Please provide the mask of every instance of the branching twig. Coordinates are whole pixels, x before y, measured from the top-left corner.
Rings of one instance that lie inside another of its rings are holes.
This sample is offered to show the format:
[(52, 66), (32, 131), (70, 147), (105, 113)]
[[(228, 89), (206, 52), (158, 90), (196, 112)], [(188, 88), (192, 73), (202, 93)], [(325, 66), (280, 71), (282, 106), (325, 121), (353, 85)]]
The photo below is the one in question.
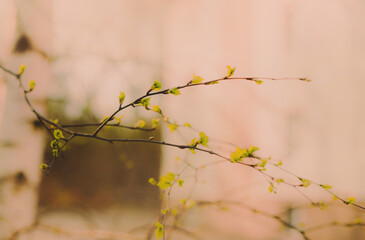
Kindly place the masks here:
[[(322, 188), (348, 206), (350, 204), (365, 211), (365, 207), (355, 204), (353, 200), (346, 200), (333, 193), (328, 185), (323, 185), (300, 177), (274, 163), (256, 156), (253, 152), (259, 149), (256, 148), (250, 152), (246, 149), (237, 149), (242, 152), (247, 151), (237, 160), (226, 156), (210, 149), (207, 144), (203, 142), (202, 138), (190, 144), (179, 144), (153, 140), (152, 138), (146, 139), (112, 138), (101, 136), (100, 133), (104, 127), (114, 127), (125, 128), (133, 130), (152, 131), (157, 127), (147, 128), (137, 126), (133, 127), (124, 125), (110, 123), (118, 113), (130, 107), (143, 106), (148, 110), (152, 110), (148, 107), (149, 98), (159, 95), (163, 95), (170, 94), (179, 95), (181, 90), (186, 88), (209, 85), (224, 81), (235, 81), (242, 80), (255, 82), (260, 84), (264, 80), (278, 81), (279, 80), (291, 80), (310, 81), (305, 78), (274, 78), (252, 77), (231, 77), (234, 71), (229, 66), (229, 72), (227, 76), (213, 80), (202, 82), (201, 77), (197, 82), (194, 75), (194, 79), (183, 85), (156, 91), (158, 87), (149, 89), (146, 93), (127, 104), (123, 105), (125, 94), (122, 101), (120, 98), (119, 105), (114, 112), (106, 117), (102, 122), (98, 123), (64, 124), (60, 124), (56, 121), (51, 120), (39, 113), (28, 98), (28, 94), (33, 90), (34, 86), (26, 89), (22, 82), (22, 75), (24, 67), (18, 74), (0, 65), (1, 69), (13, 76), (17, 79), (22, 90), (26, 103), (46, 130), (56, 142), (53, 148), (54, 157), (47, 167), (47, 175), (53, 167), (58, 157), (58, 155), (68, 143), (77, 138), (88, 138), (111, 143), (117, 142), (134, 143), (144, 143), (155, 144), (182, 149), (188, 149), (192, 151), (197, 151), (212, 155), (232, 164), (237, 164), (254, 169), (264, 176), (270, 185), (270, 191), (275, 191), (276, 188), (273, 183), (275, 180), (278, 184), (281, 182), (297, 190), (315, 206), (321, 207), (323, 205), (313, 201), (298, 188), (306, 187), (312, 183), (317, 186)], [(278, 168), (290, 175), (296, 177), (301, 183), (291, 183), (268, 174), (265, 167), (266, 163)], [(278, 221), (287, 227), (293, 229), (302, 235), (305, 240), (310, 239), (306, 236), (306, 232), (312, 229), (302, 230), (278, 216), (252, 209), (251, 210)], [(171, 206), (170, 199), (171, 192), (178, 179), (176, 178), (172, 183), (167, 192), (167, 207), (168, 211), (162, 216), (162, 222), (163, 226), (167, 226), (167, 219), (170, 215)], [(197, 238), (194, 234), (181, 228), (177, 228), (175, 224), (179, 217), (176, 216), (173, 223), (169, 228), (181, 231), (192, 237)], [(71, 130), (77, 127), (97, 127), (92, 133)], [(161, 115), (165, 122), (171, 125), (182, 126), (172, 122), (162, 114), (162, 112), (158, 107), (159, 111), (153, 110)], [(199, 202), (200, 205), (208, 204), (215, 205), (223, 203), (219, 201), (217, 202)], [(191, 165), (186, 164), (185, 168), (177, 175), (179, 177), (186, 168)], [(356, 226), (353, 224), (345, 224), (342, 226)], [(197, 173), (200, 168), (193, 168)], [(61, 230), (56, 230), (59, 232), (68, 232)], [(245, 162), (244, 159), (249, 159), (249, 162)], [(47, 228), (47, 225), (38, 225)], [(199, 143), (204, 147), (198, 147)], [(20, 233), (14, 233), (16, 237)], [(231, 202), (227, 202), (231, 204), (238, 204)], [(62, 145), (57, 145), (59, 141)], [(245, 206), (240, 203), (239, 206)], [(190, 126), (193, 130), (197, 130)], [(151, 236), (151, 231), (148, 235)], [(62, 135), (65, 133), (66, 137)]]

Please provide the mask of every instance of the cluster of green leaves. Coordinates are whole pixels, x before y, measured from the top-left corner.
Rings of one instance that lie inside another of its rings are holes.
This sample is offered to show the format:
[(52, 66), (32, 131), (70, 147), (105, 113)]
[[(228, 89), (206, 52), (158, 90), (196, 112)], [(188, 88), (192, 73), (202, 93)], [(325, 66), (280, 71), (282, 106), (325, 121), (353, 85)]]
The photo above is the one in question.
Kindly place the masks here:
[(172, 216), (176, 216), (178, 214), (179, 210), (175, 207), (176, 208), (172, 208), (171, 210), (168, 208), (162, 209), (161, 212), (164, 216), (166, 216), (168, 212), (172, 212), (171, 213)]
[(150, 99), (152, 98), (149, 97), (147, 98), (142, 99), (140, 103), (138, 104), (146, 108), (147, 110), (150, 105)]
[(306, 187), (308, 187), (311, 183), (311, 181), (307, 179), (301, 178), (298, 179), (302, 182), (301, 186)]
[(184, 182), (184, 180), (180, 179), (177, 178), (177, 175), (171, 172), (169, 172), (165, 175), (160, 177), (158, 183), (154, 178), (150, 178), (148, 181), (150, 184), (158, 186), (161, 190), (165, 190), (173, 186), (173, 184), (177, 182), (180, 187), (182, 187)]
[(162, 112), (159, 106), (160, 105), (157, 105), (153, 106), (152, 110), (160, 114), (162, 114)]
[(50, 145), (52, 150), (52, 154), (54, 158), (58, 158), (59, 145), (58, 139), (55, 139), (51, 141)]
[[(35, 80), (30, 80), (28, 83), (29, 87), (28, 90), (25, 90), (26, 93), (29, 93), (33, 91), (36, 85), (36, 84)], [(20, 77), (20, 76), (24, 74), (26, 67), (26, 65), (20, 65), (19, 70), (17, 75)]]
[(156, 227), (155, 234), (158, 240), (159, 239), (160, 239), (164, 237), (164, 226), (165, 225), (161, 224), (158, 220), (155, 224)]
[(243, 149), (239, 147), (237, 147), (235, 152), (231, 153), (231, 162), (235, 162), (234, 163), (243, 161), (246, 158), (255, 157), (254, 153), (258, 150), (259, 150), (259, 148), (252, 146), (249, 149), (245, 148)]
[(203, 146), (208, 147), (208, 144), (209, 138), (204, 132), (200, 132), (199, 134), (199, 138), (197, 139), (198, 138), (193, 138), (190, 143), (189, 145), (190, 147), (190, 151), (195, 154), (195, 150), (198, 145), (201, 144)]
[(191, 84), (196, 84), (201, 83), (204, 79), (200, 76), (193, 74), (193, 81), (192, 79)]

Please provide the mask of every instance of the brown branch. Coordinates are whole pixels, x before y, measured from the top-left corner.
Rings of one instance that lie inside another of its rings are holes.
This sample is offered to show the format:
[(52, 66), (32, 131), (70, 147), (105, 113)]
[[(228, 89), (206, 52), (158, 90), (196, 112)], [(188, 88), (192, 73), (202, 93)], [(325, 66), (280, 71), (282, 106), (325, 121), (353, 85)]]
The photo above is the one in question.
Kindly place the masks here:
[(325, 228), (332, 227), (365, 227), (365, 224), (361, 222), (357, 223), (356, 222), (346, 223), (340, 223), (336, 221), (331, 221), (333, 222), (330, 222), (314, 226), (306, 228), (304, 231), (308, 232), (317, 231)]
[(221, 208), (222, 205), (233, 205), (241, 207), (251, 211), (256, 214), (260, 214), (261, 215), (272, 219), (279, 222), (286, 227), (294, 230), (300, 234), (303, 238), (305, 240), (309, 240), (308, 235), (307, 237), (306, 232), (300, 229), (289, 222), (285, 220), (281, 217), (280, 216), (271, 214), (248, 206), (242, 203), (243, 202), (231, 201), (220, 200), (218, 201), (197, 201), (197, 205), (202, 206), (207, 205), (211, 205), (216, 206)]
[[(200, 83), (193, 84), (190, 80), (186, 85), (178, 86), (177, 85), (176, 89), (184, 89), (184, 88), (200, 86), (205, 85), (210, 85), (210, 84), (222, 81), (233, 80), (243, 80), (252, 81), (256, 82), (261, 79), (264, 80), (270, 80), (274, 81), (283, 80), (291, 80), (310, 81), (305, 78), (275, 78), (243, 77), (234, 77), (236, 78), (228, 77), (230, 78), (225, 77), (224, 78), (220, 78), (213, 80)], [(112, 120), (115, 115), (121, 111), (129, 107), (134, 106), (139, 103), (140, 103), (142, 99), (152, 96), (165, 94), (169, 94), (169, 90), (173, 89), (172, 88), (168, 88), (163, 90), (153, 92), (150, 90), (144, 95), (138, 98), (132, 102), (124, 106), (123, 108), (121, 104), (120, 104), (117, 110), (114, 111), (107, 119), (107, 120), (102, 123), (100, 123), (100, 125), (95, 131), (92, 136), (96, 136), (99, 132), (108, 122)]]
[[(124, 125), (114, 124), (107, 124), (104, 126), (111, 127), (124, 128), (132, 130), (149, 131), (153, 131), (157, 129), (155, 128), (141, 128), (128, 126)], [(101, 123), (82, 123), (80, 124), (64, 124), (60, 125), (61, 127), (66, 128), (82, 127), (99, 126), (100, 126)]]

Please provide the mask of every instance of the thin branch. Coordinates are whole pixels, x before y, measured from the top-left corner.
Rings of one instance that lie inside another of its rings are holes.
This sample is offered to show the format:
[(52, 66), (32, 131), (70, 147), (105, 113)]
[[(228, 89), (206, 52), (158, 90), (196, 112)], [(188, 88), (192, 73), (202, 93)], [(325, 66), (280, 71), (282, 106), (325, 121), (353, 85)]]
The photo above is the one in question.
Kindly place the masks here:
[(307, 237), (306, 232), (300, 229), (289, 222), (285, 220), (281, 217), (277, 215), (271, 214), (264, 211), (255, 209), (244, 204), (242, 202), (232, 201), (218, 200), (220, 201), (212, 201), (214, 202), (208, 201), (197, 201), (197, 204), (201, 206), (206, 205), (211, 205), (220, 207), (223, 205), (233, 205), (241, 207), (249, 210), (253, 212), (254, 213), (259, 214), (272, 219), (279, 222), (285, 226), (286, 227), (294, 230), (300, 234), (303, 238), (305, 240), (309, 240), (308, 235)]
[[(242, 80), (258, 82), (260, 79), (265, 80), (270, 80), (274, 81), (283, 80), (293, 80), (308, 81), (308, 79), (304, 78), (269, 78), (247, 77), (234, 77), (236, 78), (228, 77), (230, 78), (225, 77), (224, 78), (220, 78), (213, 80), (200, 83), (198, 83), (192, 84), (192, 81), (190, 81), (185, 85), (174, 87), (179, 90), (190, 87), (194, 87), (206, 85), (210, 85), (221, 81), (236, 80)], [(150, 90), (144, 95), (140, 97), (126, 105), (123, 108), (121, 104), (120, 104), (117, 110), (116, 110), (108, 117), (106, 121), (102, 122), (98, 128), (97, 128), (93, 134), (93, 136), (96, 136), (100, 131), (108, 122), (112, 120), (115, 115), (121, 111), (129, 107), (134, 106), (139, 103), (140, 103), (142, 99), (153, 96), (158, 95), (169, 94), (169, 90), (172, 88), (168, 88), (166, 89), (155, 92), (153, 92)]]
[[(149, 131), (153, 131), (157, 129), (155, 128), (141, 128), (128, 126), (124, 125), (114, 124), (107, 124), (104, 126), (111, 127), (124, 128), (132, 130)], [(82, 127), (99, 126), (100, 126), (100, 123), (82, 123), (80, 124), (64, 124), (60, 125), (61, 127), (66, 128)]]
[(342, 223), (340, 223), (336, 221), (331, 221), (333, 222), (330, 222), (314, 226), (306, 228), (304, 231), (309, 232), (317, 231), (325, 228), (332, 227), (365, 227), (365, 224), (361, 222)]

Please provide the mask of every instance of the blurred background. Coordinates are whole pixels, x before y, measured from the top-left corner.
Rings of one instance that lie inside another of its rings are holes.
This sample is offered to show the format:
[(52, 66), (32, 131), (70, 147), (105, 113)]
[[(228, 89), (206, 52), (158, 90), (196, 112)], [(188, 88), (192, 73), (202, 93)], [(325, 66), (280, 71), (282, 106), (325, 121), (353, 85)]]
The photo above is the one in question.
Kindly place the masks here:
[[(225, 76), (229, 65), (236, 68), (235, 77), (305, 77), (311, 79), (310, 83), (299, 81), (265, 81), (260, 85), (245, 81), (235, 81), (181, 90), (181, 96), (157, 96), (151, 99), (153, 105), (159, 104), (165, 115), (180, 124), (190, 123), (194, 129), (181, 127), (172, 133), (164, 123), (154, 132), (104, 129), (104, 136), (146, 139), (151, 136), (169, 142), (187, 144), (203, 130), (210, 138), (209, 147), (227, 157), (235, 148), (234, 144), (244, 147), (255, 146), (260, 148), (259, 155), (283, 163), (283, 167), (304, 178), (333, 186), (331, 190), (345, 199), (355, 197), (358, 204), (364, 203), (363, 170), (365, 166), (365, 95), (365, 27), (365, 0), (275, 0), (107, 0), (0, 0), (0, 64), (16, 71), (22, 63), (27, 66), (23, 81), (36, 80), (37, 86), (30, 96), (37, 109), (49, 117), (66, 124), (98, 122), (117, 108), (119, 91), (127, 92), (127, 103), (144, 94), (156, 79), (165, 87), (187, 84), (195, 73), (210, 81)], [(302, 229), (332, 222), (352, 222), (356, 219), (364, 219), (364, 212), (332, 200), (332, 196), (321, 189), (310, 187), (301, 193), (284, 185), (279, 186), (277, 194), (269, 193), (267, 180), (251, 169), (221, 162), (210, 155), (154, 145), (130, 143), (112, 145), (90, 140), (76, 140), (69, 144), (49, 176), (43, 175), (38, 166), (51, 158), (49, 141), (26, 104), (17, 83), (10, 75), (0, 72), (0, 239), (154, 239), (154, 224), (162, 208), (166, 208), (166, 196), (148, 183), (148, 178), (184, 170), (180, 177), (186, 181), (183, 188), (175, 187), (171, 194), (171, 205), (178, 205), (181, 199), (191, 199), (199, 203), (180, 218), (179, 227), (169, 233), (168, 239), (304, 239), (297, 231), (286, 227), (269, 215), (277, 215)], [(365, 234), (362, 227), (330, 227), (308, 232), (310, 239), (365, 239)], [(122, 123), (132, 126), (141, 118), (149, 124), (156, 115), (140, 108), (123, 111)], [(310, 201), (330, 202), (327, 210), (310, 207)], [(289, 181), (294, 179), (288, 173), (271, 170), (273, 174)], [(268, 214), (256, 214), (251, 209), (257, 209)], [(94, 128), (80, 129), (91, 132)]]

